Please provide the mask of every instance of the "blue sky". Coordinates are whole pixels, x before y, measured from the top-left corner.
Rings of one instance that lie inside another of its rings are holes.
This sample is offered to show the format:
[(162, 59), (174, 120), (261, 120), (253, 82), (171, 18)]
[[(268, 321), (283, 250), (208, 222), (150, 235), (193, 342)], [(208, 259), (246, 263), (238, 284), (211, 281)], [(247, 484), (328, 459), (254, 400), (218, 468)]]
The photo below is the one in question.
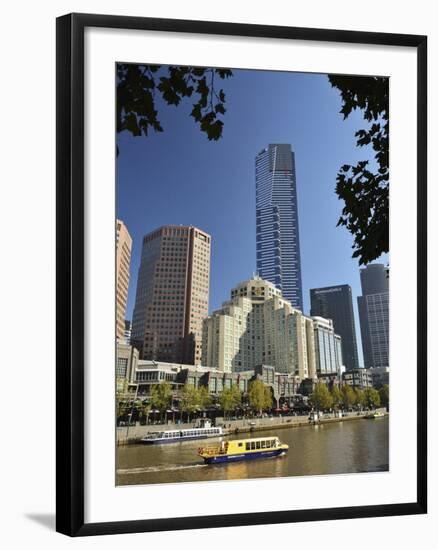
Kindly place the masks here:
[[(250, 277), (255, 270), (255, 155), (269, 143), (290, 143), (295, 153), (299, 217), (304, 311), (310, 313), (309, 288), (349, 283), (353, 291), (360, 364), (362, 359), (356, 297), (361, 294), (358, 261), (351, 257), (353, 238), (345, 228), (336, 226), (343, 204), (335, 195), (336, 174), (340, 166), (371, 158), (373, 154), (367, 149), (355, 147), (354, 132), (365, 125), (360, 113), (355, 113), (346, 120), (339, 113), (341, 106), (340, 93), (331, 87), (326, 75), (262, 71), (234, 70), (234, 77), (220, 83), (227, 95), (223, 138), (211, 143), (189, 115), (193, 101), (189, 100), (177, 107), (157, 103), (164, 133), (134, 138), (125, 132), (118, 137), (120, 153), (117, 162), (117, 216), (125, 222), (133, 239), (130, 286), (126, 318), (132, 319), (142, 239), (143, 235), (164, 224), (195, 225), (212, 235), (212, 248), (210, 299), (210, 311), (219, 307), (237, 283)], [(386, 255), (380, 261), (387, 262)]]

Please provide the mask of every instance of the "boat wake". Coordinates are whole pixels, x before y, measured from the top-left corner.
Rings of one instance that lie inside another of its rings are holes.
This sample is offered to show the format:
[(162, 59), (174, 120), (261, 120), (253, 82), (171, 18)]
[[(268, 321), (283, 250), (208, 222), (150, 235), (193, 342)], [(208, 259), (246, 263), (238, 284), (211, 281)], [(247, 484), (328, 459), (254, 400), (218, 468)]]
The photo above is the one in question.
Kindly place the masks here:
[(207, 464), (201, 463), (194, 463), (190, 464), (170, 465), (172, 464), (154, 466), (148, 467), (142, 467), (122, 469), (117, 469), (117, 475), (133, 475), (137, 474), (158, 472), (173, 471), (188, 469), (198, 468), (202, 468), (207, 466)]

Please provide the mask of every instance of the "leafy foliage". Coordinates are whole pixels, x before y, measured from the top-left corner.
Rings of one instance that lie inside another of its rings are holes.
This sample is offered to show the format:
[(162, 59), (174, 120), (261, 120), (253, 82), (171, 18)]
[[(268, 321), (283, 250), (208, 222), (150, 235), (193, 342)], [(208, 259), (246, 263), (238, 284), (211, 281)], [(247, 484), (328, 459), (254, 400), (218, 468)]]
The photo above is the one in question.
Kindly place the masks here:
[(197, 391), (198, 393), (197, 398), (200, 409), (204, 409), (210, 405), (212, 401), (211, 395), (209, 393), (207, 387), (203, 386), (201, 386)]
[(141, 404), (138, 410), (139, 410), (140, 418), (145, 419), (147, 420), (152, 409), (151, 404), (145, 402)]
[(364, 393), (365, 403), (367, 407), (372, 408), (379, 407), (380, 405), (380, 395), (378, 391), (376, 389), (372, 388), (365, 388)]
[(342, 404), (343, 400), (343, 396), (339, 387), (337, 384), (333, 384), (333, 385), (330, 390), (331, 397), (332, 401), (332, 406), (336, 408), (337, 408)]
[(225, 106), (226, 99), (224, 90), (216, 85), (217, 79), (225, 79), (233, 75), (230, 69), (218, 68), (125, 64), (118, 63), (117, 68), (117, 132), (128, 131), (134, 136), (148, 135), (150, 131), (162, 132), (163, 128), (159, 120), (156, 104), (157, 94), (161, 97), (167, 105), (179, 106), (184, 98), (195, 98), (190, 115), (199, 126), (200, 130), (206, 134), (209, 140), (217, 140), (222, 136), (223, 126), (222, 118), (226, 111)]
[(233, 411), (241, 402), (241, 393), (237, 385), (234, 385), (229, 388), (225, 388), (220, 396), (219, 403), (224, 412), (224, 416), (228, 412)]
[(389, 385), (385, 384), (380, 388), (379, 393), (381, 404), (383, 406), (387, 408), (389, 408)]
[(195, 412), (198, 408), (199, 404), (198, 403), (198, 392), (196, 387), (185, 385), (181, 393), (180, 407), (181, 411), (188, 412), (186, 413), (191, 413)]
[(366, 402), (364, 390), (358, 389), (360, 388), (355, 388), (354, 392), (355, 396), (355, 404), (361, 408), (364, 406), (365, 406)]
[(271, 389), (265, 385), (263, 381), (258, 379), (251, 382), (249, 386), (248, 397), (250, 406), (255, 410), (260, 412), (264, 409), (272, 408), (272, 396)]
[(332, 397), (325, 383), (319, 381), (315, 386), (313, 393), (310, 396), (310, 401), (312, 405), (318, 410), (325, 410), (330, 408), (333, 404)]
[(127, 407), (126, 402), (125, 402), (118, 396), (116, 396), (116, 418), (118, 418), (122, 416), (126, 410)]
[(170, 384), (168, 382), (165, 382), (155, 385), (151, 388), (150, 397), (150, 401), (152, 405), (162, 412), (170, 406), (172, 397), (172, 392)]
[(336, 194), (345, 202), (338, 224), (346, 227), (354, 237), (353, 256), (358, 258), (361, 265), (366, 264), (376, 259), (389, 250), (389, 79), (381, 77), (329, 76), (330, 84), (340, 91), (343, 104), (340, 112), (346, 118), (357, 109), (362, 110), (364, 119), (368, 124), (367, 128), (358, 130), (356, 134), (357, 147), (372, 146), (377, 167), (374, 171), (366, 160), (358, 162), (356, 166), (346, 164), (341, 167), (337, 176)]
[(355, 403), (356, 402), (356, 398), (355, 393), (351, 386), (347, 384), (344, 384), (341, 391), (342, 395), (342, 403), (344, 407), (344, 408), (348, 409), (352, 407)]
[(206, 387), (195, 388), (194, 386), (185, 385), (181, 393), (180, 407), (181, 411), (191, 414), (198, 410), (201, 410), (206, 407), (211, 403), (211, 398)]

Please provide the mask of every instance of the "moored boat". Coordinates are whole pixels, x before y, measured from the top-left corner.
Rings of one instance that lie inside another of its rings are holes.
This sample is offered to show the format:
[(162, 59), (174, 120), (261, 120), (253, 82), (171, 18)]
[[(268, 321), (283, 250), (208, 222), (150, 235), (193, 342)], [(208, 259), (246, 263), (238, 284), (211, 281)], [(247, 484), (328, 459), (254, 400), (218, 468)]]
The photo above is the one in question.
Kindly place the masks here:
[(224, 435), (222, 427), (212, 427), (208, 426), (206, 427), (202, 427), (178, 430), (172, 430), (151, 432), (145, 437), (141, 439), (141, 442), (147, 444), (157, 444), (183, 442), (181, 441), (221, 437)]
[(202, 457), (207, 464), (211, 464), (263, 458), (269, 458), (279, 456), (285, 454), (288, 450), (288, 445), (281, 443), (278, 437), (272, 436), (271, 437), (255, 438), (237, 440), (223, 441), (220, 444), (206, 447), (202, 447), (198, 449), (198, 455)]
[(382, 418), (386, 415), (384, 413), (380, 411), (375, 411), (377, 412), (371, 413), (365, 416), (365, 418), (370, 419), (375, 419)]

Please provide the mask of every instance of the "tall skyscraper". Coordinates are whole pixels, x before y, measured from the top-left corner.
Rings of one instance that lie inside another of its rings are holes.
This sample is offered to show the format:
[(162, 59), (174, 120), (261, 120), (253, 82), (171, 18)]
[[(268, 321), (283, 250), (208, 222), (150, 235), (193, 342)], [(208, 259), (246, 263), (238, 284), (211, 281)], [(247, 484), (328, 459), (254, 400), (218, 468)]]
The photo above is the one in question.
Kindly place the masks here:
[(283, 296), (297, 309), (303, 310), (298, 214), (297, 196), (294, 154), (289, 144), (271, 144), (256, 156), (256, 234), (257, 272), (260, 277), (273, 283), (281, 291)]
[(311, 316), (317, 316), (332, 320), (335, 333), (342, 337), (342, 355), (346, 370), (355, 369), (359, 367), (357, 350), (356, 332), (353, 309), (351, 287), (348, 285), (338, 285), (334, 286), (314, 289), (310, 289), (311, 311)]
[(208, 314), (211, 236), (195, 227), (168, 225), (151, 232), (143, 238), (141, 261), (138, 274), (135, 306), (133, 314), (131, 343), (139, 348), (141, 359), (197, 364), (201, 363), (202, 327), (203, 320)]
[(371, 264), (360, 270), (360, 274), (362, 291), (362, 296), (357, 297), (364, 359), (365, 367), (389, 367), (389, 284), (388, 269), (382, 264), (376, 264)]
[(117, 340), (123, 340), (125, 331), (125, 316), (128, 293), (130, 274), (130, 263), (132, 243), (132, 239), (125, 225), (122, 221), (118, 220), (116, 222), (116, 336)]
[(275, 285), (257, 276), (241, 283), (231, 291), (231, 299), (223, 303), (222, 307), (204, 320), (203, 339), (203, 365), (228, 372), (239, 372), (253, 369), (261, 364), (273, 366), (277, 372), (292, 374), (304, 378), (314, 378), (316, 373), (315, 366), (315, 347), (313, 321), (299, 310), (292, 307), (290, 303), (282, 297), (280, 290)]

